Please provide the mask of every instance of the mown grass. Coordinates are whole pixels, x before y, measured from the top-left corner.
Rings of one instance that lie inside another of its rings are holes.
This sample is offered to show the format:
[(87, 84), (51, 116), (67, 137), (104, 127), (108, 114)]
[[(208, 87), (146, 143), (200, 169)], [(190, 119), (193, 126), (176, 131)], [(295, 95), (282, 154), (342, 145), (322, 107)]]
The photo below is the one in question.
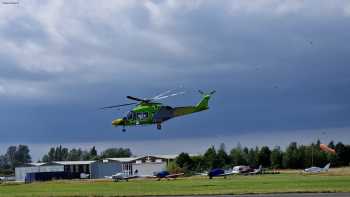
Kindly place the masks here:
[(161, 181), (151, 180), (132, 180), (128, 182), (92, 181), (56, 181), (28, 184), (6, 184), (0, 185), (0, 196), (18, 197), (21, 196), (27, 197), (31, 196), (40, 197), (49, 196), (53, 197), (64, 196), (76, 197), (99, 196), (103, 197), (120, 196), (133, 196), (156, 195), (191, 195), (230, 194), (242, 194), (265, 193), (315, 192), (350, 192), (350, 176), (335, 175), (329, 176), (327, 174), (319, 175), (284, 174), (276, 175), (246, 176), (233, 176), (226, 179), (221, 177), (210, 180), (205, 177), (199, 177), (185, 178), (174, 180), (165, 180)]

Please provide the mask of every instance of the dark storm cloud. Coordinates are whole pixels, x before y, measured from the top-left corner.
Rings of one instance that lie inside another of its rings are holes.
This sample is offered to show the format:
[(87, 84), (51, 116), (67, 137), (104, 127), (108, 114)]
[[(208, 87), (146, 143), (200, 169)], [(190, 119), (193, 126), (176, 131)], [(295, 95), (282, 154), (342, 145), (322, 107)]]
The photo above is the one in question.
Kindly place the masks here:
[[(237, 135), (247, 131), (262, 132), (277, 130), (286, 132), (290, 130), (350, 127), (349, 81), (350, 46), (345, 43), (350, 39), (349, 4), (345, 1), (330, 2), (326, 1), (188, 1), (118, 1), (106, 3), (78, 1), (70, 3), (58, 2), (45, 3), (32, 1), (17, 10), (7, 11), (1, 8), (0, 39), (4, 44), (0, 48), (0, 106), (1, 142), (52, 142), (56, 143), (115, 140), (144, 140), (205, 137), (214, 138), (219, 135)], [(195, 89), (216, 89), (218, 93), (214, 97), (209, 111), (166, 122), (162, 132), (155, 131), (154, 127), (132, 128), (125, 134), (110, 126), (110, 120), (124, 113), (117, 111), (97, 111), (100, 106), (126, 102), (124, 95), (147, 97), (183, 84), (189, 92), (186, 96), (166, 101), (170, 104), (184, 105), (195, 104), (200, 98)]]

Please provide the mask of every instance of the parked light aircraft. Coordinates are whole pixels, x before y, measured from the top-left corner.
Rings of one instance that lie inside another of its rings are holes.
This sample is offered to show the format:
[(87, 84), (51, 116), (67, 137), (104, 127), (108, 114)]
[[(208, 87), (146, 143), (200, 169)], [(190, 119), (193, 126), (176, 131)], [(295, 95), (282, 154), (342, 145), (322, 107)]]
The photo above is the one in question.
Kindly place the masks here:
[(175, 173), (171, 174), (167, 171), (162, 171), (160, 172), (155, 173), (155, 176), (151, 177), (147, 177), (150, 178), (158, 178), (158, 180), (161, 180), (162, 178), (170, 180), (168, 179), (175, 179), (179, 177), (184, 175), (184, 173)]
[(127, 180), (132, 179), (139, 178), (139, 176), (133, 175), (135, 176), (131, 176), (124, 174), (126, 173), (117, 173), (111, 176), (105, 176), (106, 179), (111, 179), (116, 182), (124, 180), (125, 181), (129, 181)]
[(304, 170), (305, 173), (317, 173), (326, 172), (328, 171), (330, 167), (330, 163), (328, 163), (328, 164), (323, 167), (324, 168), (316, 167), (311, 167)]
[(209, 171), (207, 175), (208, 175), (209, 179), (212, 179), (214, 177), (222, 177), (226, 178), (226, 176), (233, 175), (237, 173), (232, 173), (232, 171), (226, 171), (220, 168), (215, 168), (217, 169), (213, 169)]
[(171, 174), (167, 171), (162, 171), (160, 172), (155, 172), (153, 176), (141, 175), (127, 175), (124, 173), (117, 173), (111, 176), (105, 176), (106, 179), (111, 179), (116, 182), (124, 180), (125, 181), (127, 181), (131, 179), (140, 178), (156, 178), (157, 180), (166, 179), (175, 179), (179, 177), (184, 175), (184, 173), (177, 173)]
[(212, 179), (214, 177), (222, 177), (226, 178), (227, 176), (234, 175), (251, 175), (260, 174), (262, 171), (262, 167), (260, 164), (259, 168), (255, 169), (252, 168), (248, 166), (235, 166), (232, 170), (226, 171), (222, 169), (218, 168), (212, 170), (207, 174), (209, 177), (209, 179)]

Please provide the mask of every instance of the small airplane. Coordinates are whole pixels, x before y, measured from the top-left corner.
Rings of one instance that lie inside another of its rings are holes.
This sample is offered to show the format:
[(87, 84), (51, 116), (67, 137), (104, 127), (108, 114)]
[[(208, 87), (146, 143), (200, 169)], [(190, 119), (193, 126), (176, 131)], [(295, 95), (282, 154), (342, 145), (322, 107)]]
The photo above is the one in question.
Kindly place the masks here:
[(212, 179), (214, 177), (222, 177), (226, 178), (228, 176), (237, 174), (236, 172), (230, 171), (226, 171), (220, 168), (216, 168), (211, 170), (210, 170), (207, 175), (210, 178), (208, 179)]
[(326, 172), (328, 171), (330, 167), (330, 163), (326, 164), (323, 168), (317, 167), (311, 167), (304, 170), (305, 173), (319, 173)]
[(167, 180), (171, 179), (175, 179), (179, 177), (184, 175), (184, 173), (175, 173), (171, 174), (167, 171), (159, 171), (161, 172), (156, 172), (154, 176), (148, 177), (149, 178), (158, 178), (158, 181), (162, 179), (167, 179)]
[(236, 174), (247, 175), (253, 175), (258, 174), (262, 172), (262, 165), (258, 166), (260, 167), (256, 169), (249, 167), (251, 166), (247, 166), (241, 165), (243, 166), (237, 166), (233, 167), (232, 172), (232, 173)]
[(259, 168), (255, 169), (252, 170), (254, 171), (249, 172), (249, 175), (252, 175), (261, 174), (263, 171), (262, 165), (259, 165)]
[(140, 177), (135, 175), (133, 176), (125, 175), (125, 173), (117, 173), (111, 176), (105, 176), (106, 179), (111, 179), (115, 182), (121, 181), (125, 180), (123, 181), (128, 181), (129, 179), (133, 179), (138, 178)]
[(166, 121), (173, 118), (209, 109), (208, 102), (210, 98), (216, 91), (213, 91), (209, 93), (205, 93), (199, 89), (199, 93), (202, 95), (202, 99), (197, 105), (193, 106), (173, 107), (164, 105), (158, 101), (163, 99), (183, 94), (186, 92), (177, 92), (173, 93), (174, 89), (160, 94), (152, 98), (143, 98), (143, 99), (131, 96), (127, 96), (127, 98), (138, 102), (136, 102), (123, 104), (104, 107), (99, 109), (121, 108), (120, 107), (132, 105), (137, 105), (129, 112), (126, 117), (118, 118), (112, 121), (112, 126), (121, 126), (123, 127), (122, 131), (125, 132), (126, 131), (125, 127), (128, 126), (146, 125), (155, 124), (157, 125), (157, 129), (162, 129), (161, 124)]
[(248, 173), (252, 171), (252, 168), (249, 166), (241, 165), (239, 166), (234, 166), (232, 170), (233, 173), (238, 174)]
[(209, 172), (207, 175), (208, 175), (209, 179), (211, 179), (214, 177), (222, 177), (226, 178), (227, 176), (234, 175), (253, 175), (260, 174), (262, 171), (262, 167), (260, 164), (259, 168), (255, 169), (252, 168), (248, 166), (236, 166), (231, 170), (226, 171), (220, 168), (217, 168), (210, 171)]

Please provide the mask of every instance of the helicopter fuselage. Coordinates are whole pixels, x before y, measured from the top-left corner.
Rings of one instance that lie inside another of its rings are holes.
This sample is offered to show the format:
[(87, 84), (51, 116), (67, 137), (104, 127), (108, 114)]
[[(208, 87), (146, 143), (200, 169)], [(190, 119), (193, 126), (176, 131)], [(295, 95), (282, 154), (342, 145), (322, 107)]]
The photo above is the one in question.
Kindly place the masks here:
[(122, 126), (125, 128), (125, 126), (133, 126), (140, 125), (157, 124), (157, 129), (161, 129), (161, 123), (175, 117), (181, 116), (201, 111), (209, 109), (208, 104), (209, 98), (210, 100), (210, 95), (204, 95), (202, 99), (198, 104), (194, 106), (174, 107), (166, 106), (159, 103), (145, 102), (141, 102), (127, 114), (127, 116), (122, 118), (118, 118), (112, 121), (112, 126)]

